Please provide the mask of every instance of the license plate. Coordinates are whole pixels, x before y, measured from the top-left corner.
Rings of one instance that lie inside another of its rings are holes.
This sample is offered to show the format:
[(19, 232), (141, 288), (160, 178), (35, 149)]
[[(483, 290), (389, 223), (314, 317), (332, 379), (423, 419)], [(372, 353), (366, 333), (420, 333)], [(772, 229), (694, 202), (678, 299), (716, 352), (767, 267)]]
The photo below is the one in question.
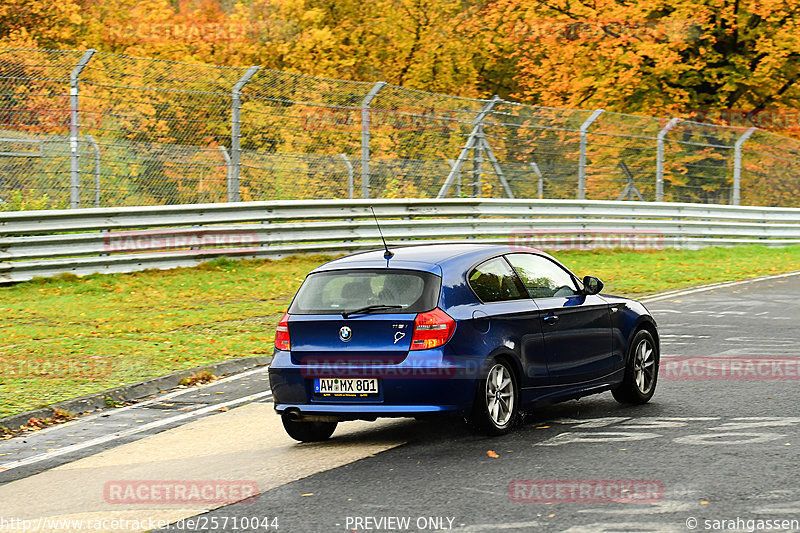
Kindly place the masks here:
[(315, 379), (314, 388), (315, 394), (323, 396), (352, 397), (366, 397), (378, 395), (378, 378), (318, 378)]

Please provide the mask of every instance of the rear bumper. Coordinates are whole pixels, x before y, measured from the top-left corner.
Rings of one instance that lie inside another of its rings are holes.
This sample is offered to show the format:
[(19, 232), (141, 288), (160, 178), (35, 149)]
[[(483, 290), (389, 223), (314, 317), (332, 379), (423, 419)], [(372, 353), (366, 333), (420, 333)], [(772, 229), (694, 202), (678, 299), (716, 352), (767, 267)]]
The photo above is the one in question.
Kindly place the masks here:
[[(441, 350), (426, 350), (411, 353), (402, 363), (391, 365), (355, 365), (310, 367), (293, 363), (288, 352), (276, 351), (269, 369), (270, 386), (273, 392), (275, 410), (279, 413), (295, 411), (302, 415), (337, 416), (342, 419), (389, 417), (405, 417), (432, 414), (467, 414), (471, 409), (475, 391), (475, 360), (445, 361)], [(327, 377), (348, 378), (377, 378), (379, 382), (379, 392), (377, 396), (360, 398), (320, 397), (314, 394), (314, 379)]]

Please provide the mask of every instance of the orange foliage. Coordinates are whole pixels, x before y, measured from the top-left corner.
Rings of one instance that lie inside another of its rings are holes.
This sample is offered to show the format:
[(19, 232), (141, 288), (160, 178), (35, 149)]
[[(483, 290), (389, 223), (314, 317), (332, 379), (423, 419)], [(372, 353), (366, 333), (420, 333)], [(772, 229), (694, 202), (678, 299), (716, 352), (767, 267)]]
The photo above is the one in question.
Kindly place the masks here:
[(274, 69), (325, 77), (362, 81), (383, 80), (393, 84), (456, 95), (485, 97), (494, 93), (536, 104), (584, 109), (603, 107), (609, 110), (655, 115), (700, 113), (707, 119), (710, 110), (797, 109), (800, 104), (800, 4), (793, 0), (668, 0), (650, 1), (490, 0), (481, 3), (452, 0), (243, 0), (232, 5), (216, 0), (7, 0), (0, 5), (0, 44), (79, 49), (93, 47), (105, 52), (184, 61), (245, 66), (255, 64)]

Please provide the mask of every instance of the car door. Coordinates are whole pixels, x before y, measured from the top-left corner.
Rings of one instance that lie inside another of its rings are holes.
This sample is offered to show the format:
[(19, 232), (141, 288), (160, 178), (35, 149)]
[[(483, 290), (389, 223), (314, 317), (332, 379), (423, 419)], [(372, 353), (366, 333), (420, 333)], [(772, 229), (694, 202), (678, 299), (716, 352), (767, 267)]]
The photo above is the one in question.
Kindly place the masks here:
[(559, 264), (544, 256), (526, 253), (514, 253), (506, 256), (522, 281), (539, 310), (548, 370), (551, 384), (557, 386), (569, 386), (601, 378), (616, 369), (613, 357), (610, 306), (600, 295), (585, 295), (573, 276)]
[(506, 260), (501, 256), (487, 260), (468, 272), (468, 282), (481, 304), (473, 315), (475, 327), (484, 330), (473, 338), (474, 343), (481, 343), (479, 352), (490, 353), (502, 347), (518, 353), (522, 369), (521, 384), (522, 389), (547, 386), (549, 382), (538, 309)]

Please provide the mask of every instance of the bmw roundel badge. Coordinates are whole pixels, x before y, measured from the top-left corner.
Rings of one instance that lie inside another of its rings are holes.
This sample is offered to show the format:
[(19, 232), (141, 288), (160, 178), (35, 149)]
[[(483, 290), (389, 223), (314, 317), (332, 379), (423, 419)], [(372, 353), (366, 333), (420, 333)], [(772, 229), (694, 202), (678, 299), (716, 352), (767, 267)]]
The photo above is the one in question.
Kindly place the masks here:
[(344, 326), (340, 328), (339, 332), (339, 336), (341, 340), (345, 342), (349, 341), (352, 337), (352, 332), (351, 328), (347, 326)]

